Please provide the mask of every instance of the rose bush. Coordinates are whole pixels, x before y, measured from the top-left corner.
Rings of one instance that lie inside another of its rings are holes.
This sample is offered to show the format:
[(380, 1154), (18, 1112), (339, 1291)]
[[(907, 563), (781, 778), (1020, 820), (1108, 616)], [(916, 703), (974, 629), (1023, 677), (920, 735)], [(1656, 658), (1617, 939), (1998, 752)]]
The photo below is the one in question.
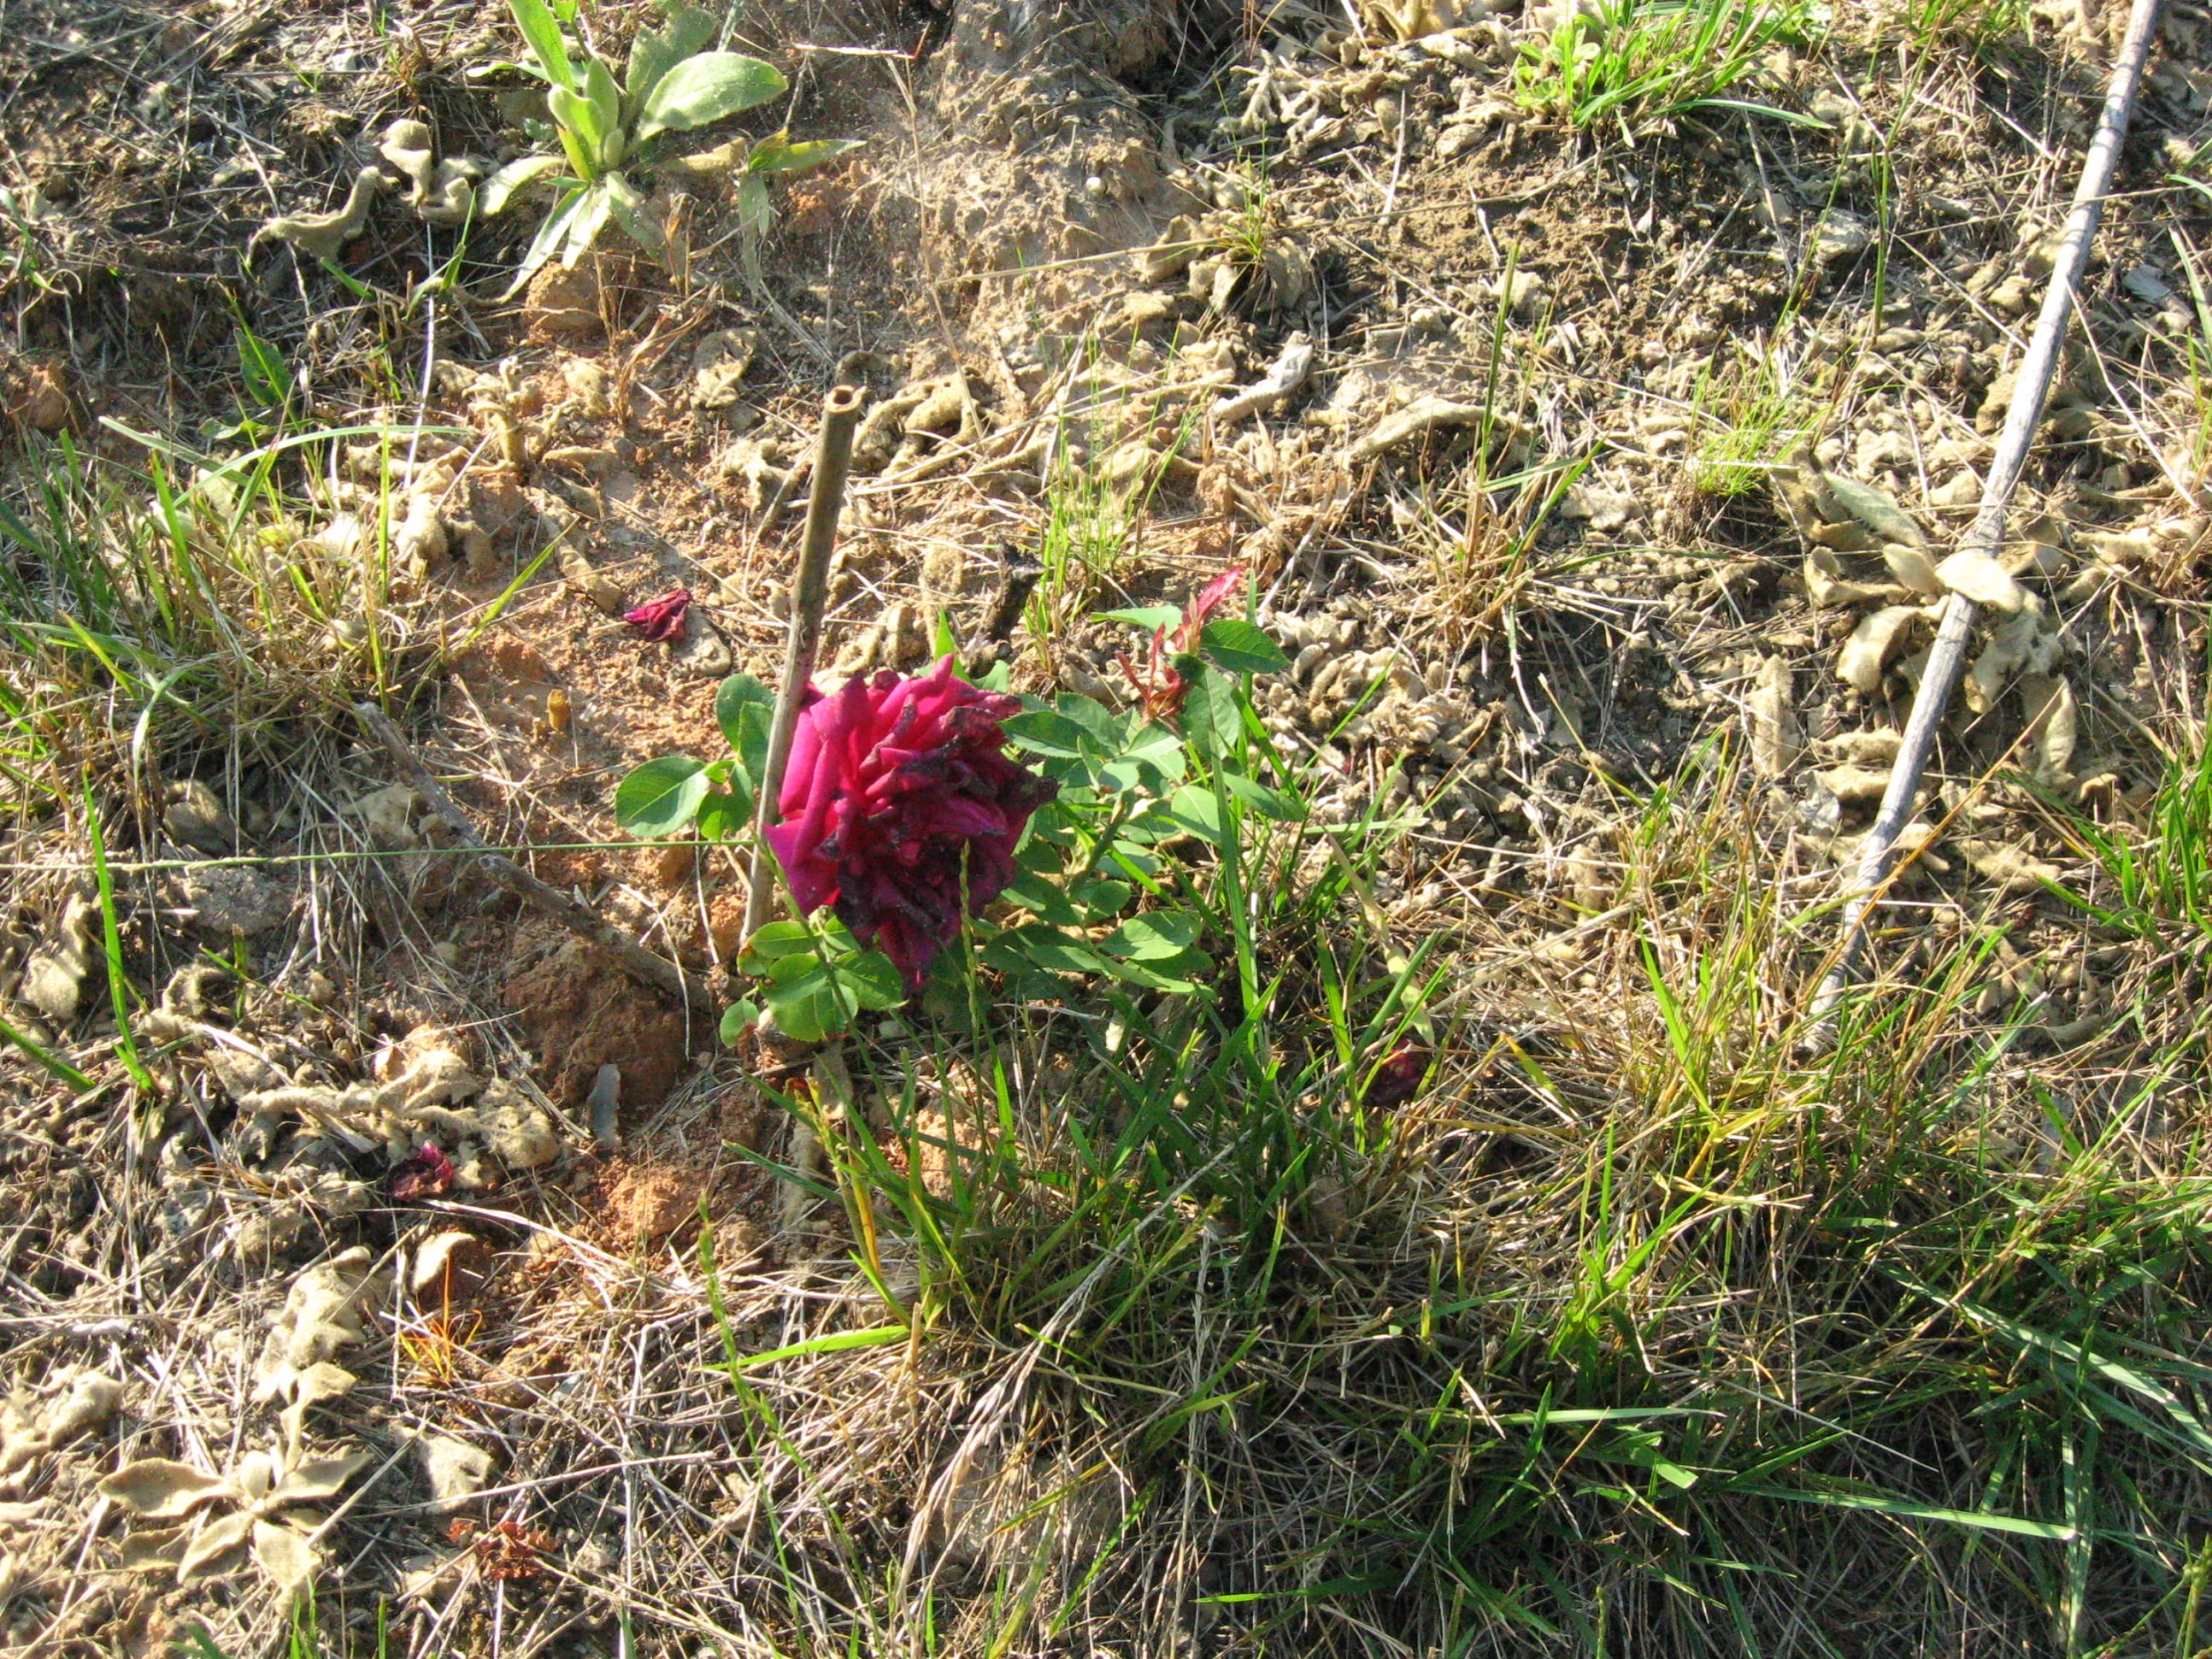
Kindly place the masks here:
[(1017, 699), (960, 681), (948, 655), (919, 677), (903, 678), (890, 671), (852, 679), (830, 696), (811, 693), (799, 721), (778, 807), (785, 821), (767, 832), (803, 913), (829, 903), (857, 939), (883, 950), (911, 986), (918, 986), (929, 961), (960, 932), (961, 920), (995, 898), (1015, 876), (1014, 849), (1035, 810), (1055, 797), (1058, 786), (1005, 756), (1002, 723), (1022, 709)]

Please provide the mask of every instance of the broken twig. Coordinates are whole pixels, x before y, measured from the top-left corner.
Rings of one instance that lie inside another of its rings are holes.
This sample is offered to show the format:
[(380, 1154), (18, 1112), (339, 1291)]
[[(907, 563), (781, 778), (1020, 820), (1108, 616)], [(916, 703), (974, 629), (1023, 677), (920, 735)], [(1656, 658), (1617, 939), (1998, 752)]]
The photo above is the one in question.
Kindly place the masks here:
[[(2114, 66), (2098, 126), (2088, 149), (2063, 240), (2018, 376), (1973, 524), (1958, 551), (1994, 558), (2002, 543), (2009, 508), (2051, 385), (2082, 275), (2131, 117), (2160, 11), (2160, 0), (2134, 0), (2126, 35)], [(1937, 731), (1961, 676), (1966, 647), (1980, 607), (1955, 590), (1946, 600), (1940, 626), (1920, 684), (1881, 807), (1867, 835), (1834, 964), (1822, 981), (1811, 1008), (1814, 1024), (1804, 1040), (1808, 1050), (1823, 1051), (1834, 1042), (1842, 993), (1854, 975), (1865, 938), (1866, 917), (1891, 875), (1898, 836), (1910, 818)]]
[(469, 821), (386, 716), (373, 705), (355, 704), (354, 714), (385, 746), (411, 786), (472, 853), (492, 880), (609, 953), (630, 976), (689, 1005), (708, 1018), (719, 1017), (719, 1010), (706, 986), (687, 977), (678, 965), (644, 948), (583, 903), (536, 877), (513, 860), (487, 847)]

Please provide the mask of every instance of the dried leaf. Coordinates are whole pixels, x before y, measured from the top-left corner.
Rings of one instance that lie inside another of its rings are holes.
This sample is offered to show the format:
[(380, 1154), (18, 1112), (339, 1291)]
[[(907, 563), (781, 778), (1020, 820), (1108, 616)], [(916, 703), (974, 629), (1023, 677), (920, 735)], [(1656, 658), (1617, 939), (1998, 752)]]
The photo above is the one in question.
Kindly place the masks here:
[(1893, 542), (1884, 545), (1882, 552), (1885, 563), (1901, 584), (1915, 593), (1926, 598), (1939, 597), (1944, 590), (1936, 575), (1935, 566), (1923, 549)]
[(1996, 882), (2006, 891), (2040, 891), (2046, 882), (2057, 882), (2061, 873), (2058, 867), (2034, 856), (2016, 844), (1988, 839), (1959, 839), (1953, 843), (1974, 871)]
[(2070, 766), (2078, 738), (2078, 715), (2071, 688), (2064, 679), (2045, 675), (2023, 676), (2017, 689), (2028, 718), (2028, 732), (2037, 780), (2049, 784), (2061, 784), (2071, 777)]
[(436, 1508), (441, 1511), (454, 1510), (483, 1488), (492, 1473), (493, 1459), (486, 1450), (453, 1437), (425, 1432), (416, 1437), (416, 1446)]
[(184, 1550), (178, 1562), (177, 1581), (180, 1586), (186, 1586), (211, 1573), (222, 1559), (246, 1543), (254, 1527), (255, 1517), (252, 1512), (243, 1510), (208, 1523)]
[(293, 1281), (284, 1306), (272, 1327), (257, 1366), (256, 1403), (263, 1403), (293, 1390), (300, 1373), (340, 1351), (365, 1341), (362, 1306), (381, 1294), (381, 1280), (368, 1275), (369, 1254), (365, 1247), (357, 1247), (308, 1268)]
[(2015, 674), (2040, 674), (2048, 671), (2056, 662), (2060, 644), (2037, 607), (2031, 604), (2000, 622), (1967, 672), (1963, 687), (1963, 699), (1971, 712), (1982, 715), (1992, 710)]
[(1964, 550), (1950, 555), (1935, 568), (1935, 574), (1942, 585), (1979, 605), (2007, 613), (2020, 612), (2028, 597), (2026, 592), (1996, 559), (1979, 550)]
[(1902, 510), (1886, 492), (1878, 488), (1838, 474), (1827, 473), (1825, 481), (1829, 495), (1843, 506), (1853, 519), (1870, 530), (1885, 543), (1896, 543), (1915, 548), (1927, 547), (1927, 535), (1915, 520)]
[(319, 1563), (316, 1553), (306, 1539), (288, 1528), (266, 1520), (254, 1519), (252, 1526), (253, 1551), (257, 1563), (276, 1587), (281, 1597), (287, 1600), (311, 1579)]
[(342, 1456), (304, 1461), (292, 1468), (270, 1494), (269, 1503), (272, 1507), (287, 1503), (323, 1501), (335, 1495), (352, 1476), (371, 1459), (371, 1454), (365, 1451)]
[(149, 1519), (173, 1519), (183, 1517), (199, 1505), (230, 1490), (230, 1482), (168, 1458), (151, 1458), (137, 1461), (103, 1478), (96, 1489), (104, 1496)]
[(135, 1529), (118, 1542), (118, 1564), (125, 1572), (159, 1572), (166, 1575), (174, 1574), (183, 1556), (187, 1529), (181, 1526), (160, 1529)]
[(1754, 769), (1762, 778), (1779, 778), (1789, 770), (1803, 750), (1803, 734), (1794, 706), (1793, 678), (1787, 660), (1776, 655), (1762, 660), (1755, 674), (1753, 689), (1746, 698)]
[(1880, 690), (1885, 669), (1906, 638), (1907, 633), (1923, 614), (1918, 606), (1892, 606), (1863, 618), (1843, 648), (1836, 667), (1841, 679), (1864, 695), (1873, 696)]

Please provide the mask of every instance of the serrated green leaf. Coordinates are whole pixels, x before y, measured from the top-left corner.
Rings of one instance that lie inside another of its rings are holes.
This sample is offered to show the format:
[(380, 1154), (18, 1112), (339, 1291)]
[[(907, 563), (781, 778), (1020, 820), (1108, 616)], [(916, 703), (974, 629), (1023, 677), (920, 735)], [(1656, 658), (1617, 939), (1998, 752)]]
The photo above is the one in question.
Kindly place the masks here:
[(873, 949), (860, 952), (836, 964), (834, 974), (860, 1008), (879, 1011), (897, 1007), (907, 999), (903, 977), (885, 954)]
[(1181, 830), (1218, 845), (1222, 842), (1224, 831), (1218, 798), (1210, 788), (1202, 785), (1187, 785), (1176, 792), (1168, 804), (1167, 815)]
[(509, 0), (510, 9), (526, 41), (548, 80), (559, 88), (574, 88), (576, 78), (559, 23), (543, 0)]
[(1307, 815), (1304, 803), (1293, 793), (1269, 787), (1241, 775), (1225, 771), (1222, 777), (1229, 791), (1268, 818), (1278, 822), (1300, 822)]
[(627, 834), (650, 838), (674, 834), (692, 823), (711, 790), (704, 765), (688, 757), (672, 756), (649, 761), (629, 774), (618, 787), (615, 800), (615, 819)]
[(1101, 948), (1111, 954), (1138, 961), (1167, 958), (1177, 955), (1196, 940), (1202, 929), (1203, 919), (1194, 912), (1178, 910), (1149, 911), (1127, 918), (1114, 932), (1101, 942)]
[(1261, 674), (1281, 672), (1290, 666), (1290, 660), (1273, 639), (1256, 625), (1243, 619), (1229, 618), (1205, 624), (1200, 633), (1200, 653), (1223, 671), (1234, 674)]
[(1033, 963), (1055, 972), (1108, 972), (1108, 963), (1086, 942), (1049, 925), (1034, 924), (1008, 932), (1002, 937), (1012, 943)]
[(774, 66), (742, 54), (723, 51), (700, 52), (671, 67), (641, 104), (635, 138), (640, 145), (663, 131), (695, 129), (772, 100), (786, 91), (787, 80)]
[(1040, 876), (1029, 875), (1017, 880), (1001, 890), (1000, 897), (1030, 911), (1044, 921), (1061, 926), (1079, 926), (1085, 920), (1084, 915), (1063, 890)]
[(696, 832), (704, 839), (719, 842), (733, 841), (743, 836), (752, 826), (755, 804), (750, 787), (742, 778), (732, 777), (729, 791), (710, 792), (702, 804), (695, 822)]
[(1055, 701), (1054, 710), (1091, 734), (1104, 754), (1117, 754), (1128, 738), (1129, 724), (1097, 700), (1073, 692), (1061, 694)]
[(719, 1038), (725, 1046), (734, 1045), (742, 1033), (756, 1023), (761, 1015), (761, 1007), (750, 999), (741, 999), (723, 1012), (719, 1027)]
[(1238, 705), (1236, 684), (1198, 656), (1176, 656), (1173, 666), (1186, 682), (1180, 721), (1187, 739), (1204, 754), (1219, 754), (1234, 744), (1242, 729), (1242, 716)]
[(1096, 747), (1095, 738), (1080, 725), (1060, 713), (1044, 710), (1033, 710), (1009, 717), (1000, 728), (1016, 747), (1033, 753), (1062, 758), (1082, 758)]
[(1101, 922), (1118, 914), (1128, 904), (1133, 892), (1132, 886), (1126, 881), (1115, 879), (1094, 879), (1085, 883), (1078, 897), (1092, 921)]
[(746, 941), (741, 968), (750, 974), (762, 971), (761, 963), (779, 958), (812, 954), (815, 948), (815, 933), (805, 921), (787, 919), (766, 923)]
[(719, 728), (750, 779), (758, 780), (765, 775), (775, 698), (769, 688), (751, 676), (739, 674), (726, 678), (717, 692), (715, 711)]

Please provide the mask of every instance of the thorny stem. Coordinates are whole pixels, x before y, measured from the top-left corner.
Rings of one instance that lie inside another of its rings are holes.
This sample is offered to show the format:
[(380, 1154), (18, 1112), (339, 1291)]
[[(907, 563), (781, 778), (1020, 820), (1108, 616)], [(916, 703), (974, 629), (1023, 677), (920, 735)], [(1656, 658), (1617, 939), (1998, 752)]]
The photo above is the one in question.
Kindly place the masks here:
[[(2009, 508), (2051, 385), (2082, 275), (2123, 143), (2156, 27), (2162, 0), (2134, 0), (2128, 30), (2112, 73), (2099, 123), (2088, 149), (2063, 240), (2018, 376), (1976, 517), (1958, 550), (1995, 556), (2002, 544)], [(1865, 842), (1834, 963), (1822, 981), (1811, 1008), (1814, 1022), (1803, 1041), (1807, 1052), (1825, 1052), (1835, 1040), (1843, 993), (1855, 973), (1865, 937), (1867, 916), (1892, 872), (1897, 837), (1911, 817), (1936, 734), (1960, 677), (1978, 606), (1955, 591), (1947, 598), (1938, 634), (1917, 692), (1885, 796)]]
[(818, 652), (829, 591), (829, 569), (842, 503), (855, 430), (863, 398), (860, 387), (847, 384), (834, 387), (827, 399), (813, 475), (809, 512), (798, 571), (794, 580), (784, 668), (773, 718), (764, 777), (760, 781), (744, 932), (747, 940), (767, 921), (773, 897), (766, 833), (778, 821), (778, 805), (798, 720)]

